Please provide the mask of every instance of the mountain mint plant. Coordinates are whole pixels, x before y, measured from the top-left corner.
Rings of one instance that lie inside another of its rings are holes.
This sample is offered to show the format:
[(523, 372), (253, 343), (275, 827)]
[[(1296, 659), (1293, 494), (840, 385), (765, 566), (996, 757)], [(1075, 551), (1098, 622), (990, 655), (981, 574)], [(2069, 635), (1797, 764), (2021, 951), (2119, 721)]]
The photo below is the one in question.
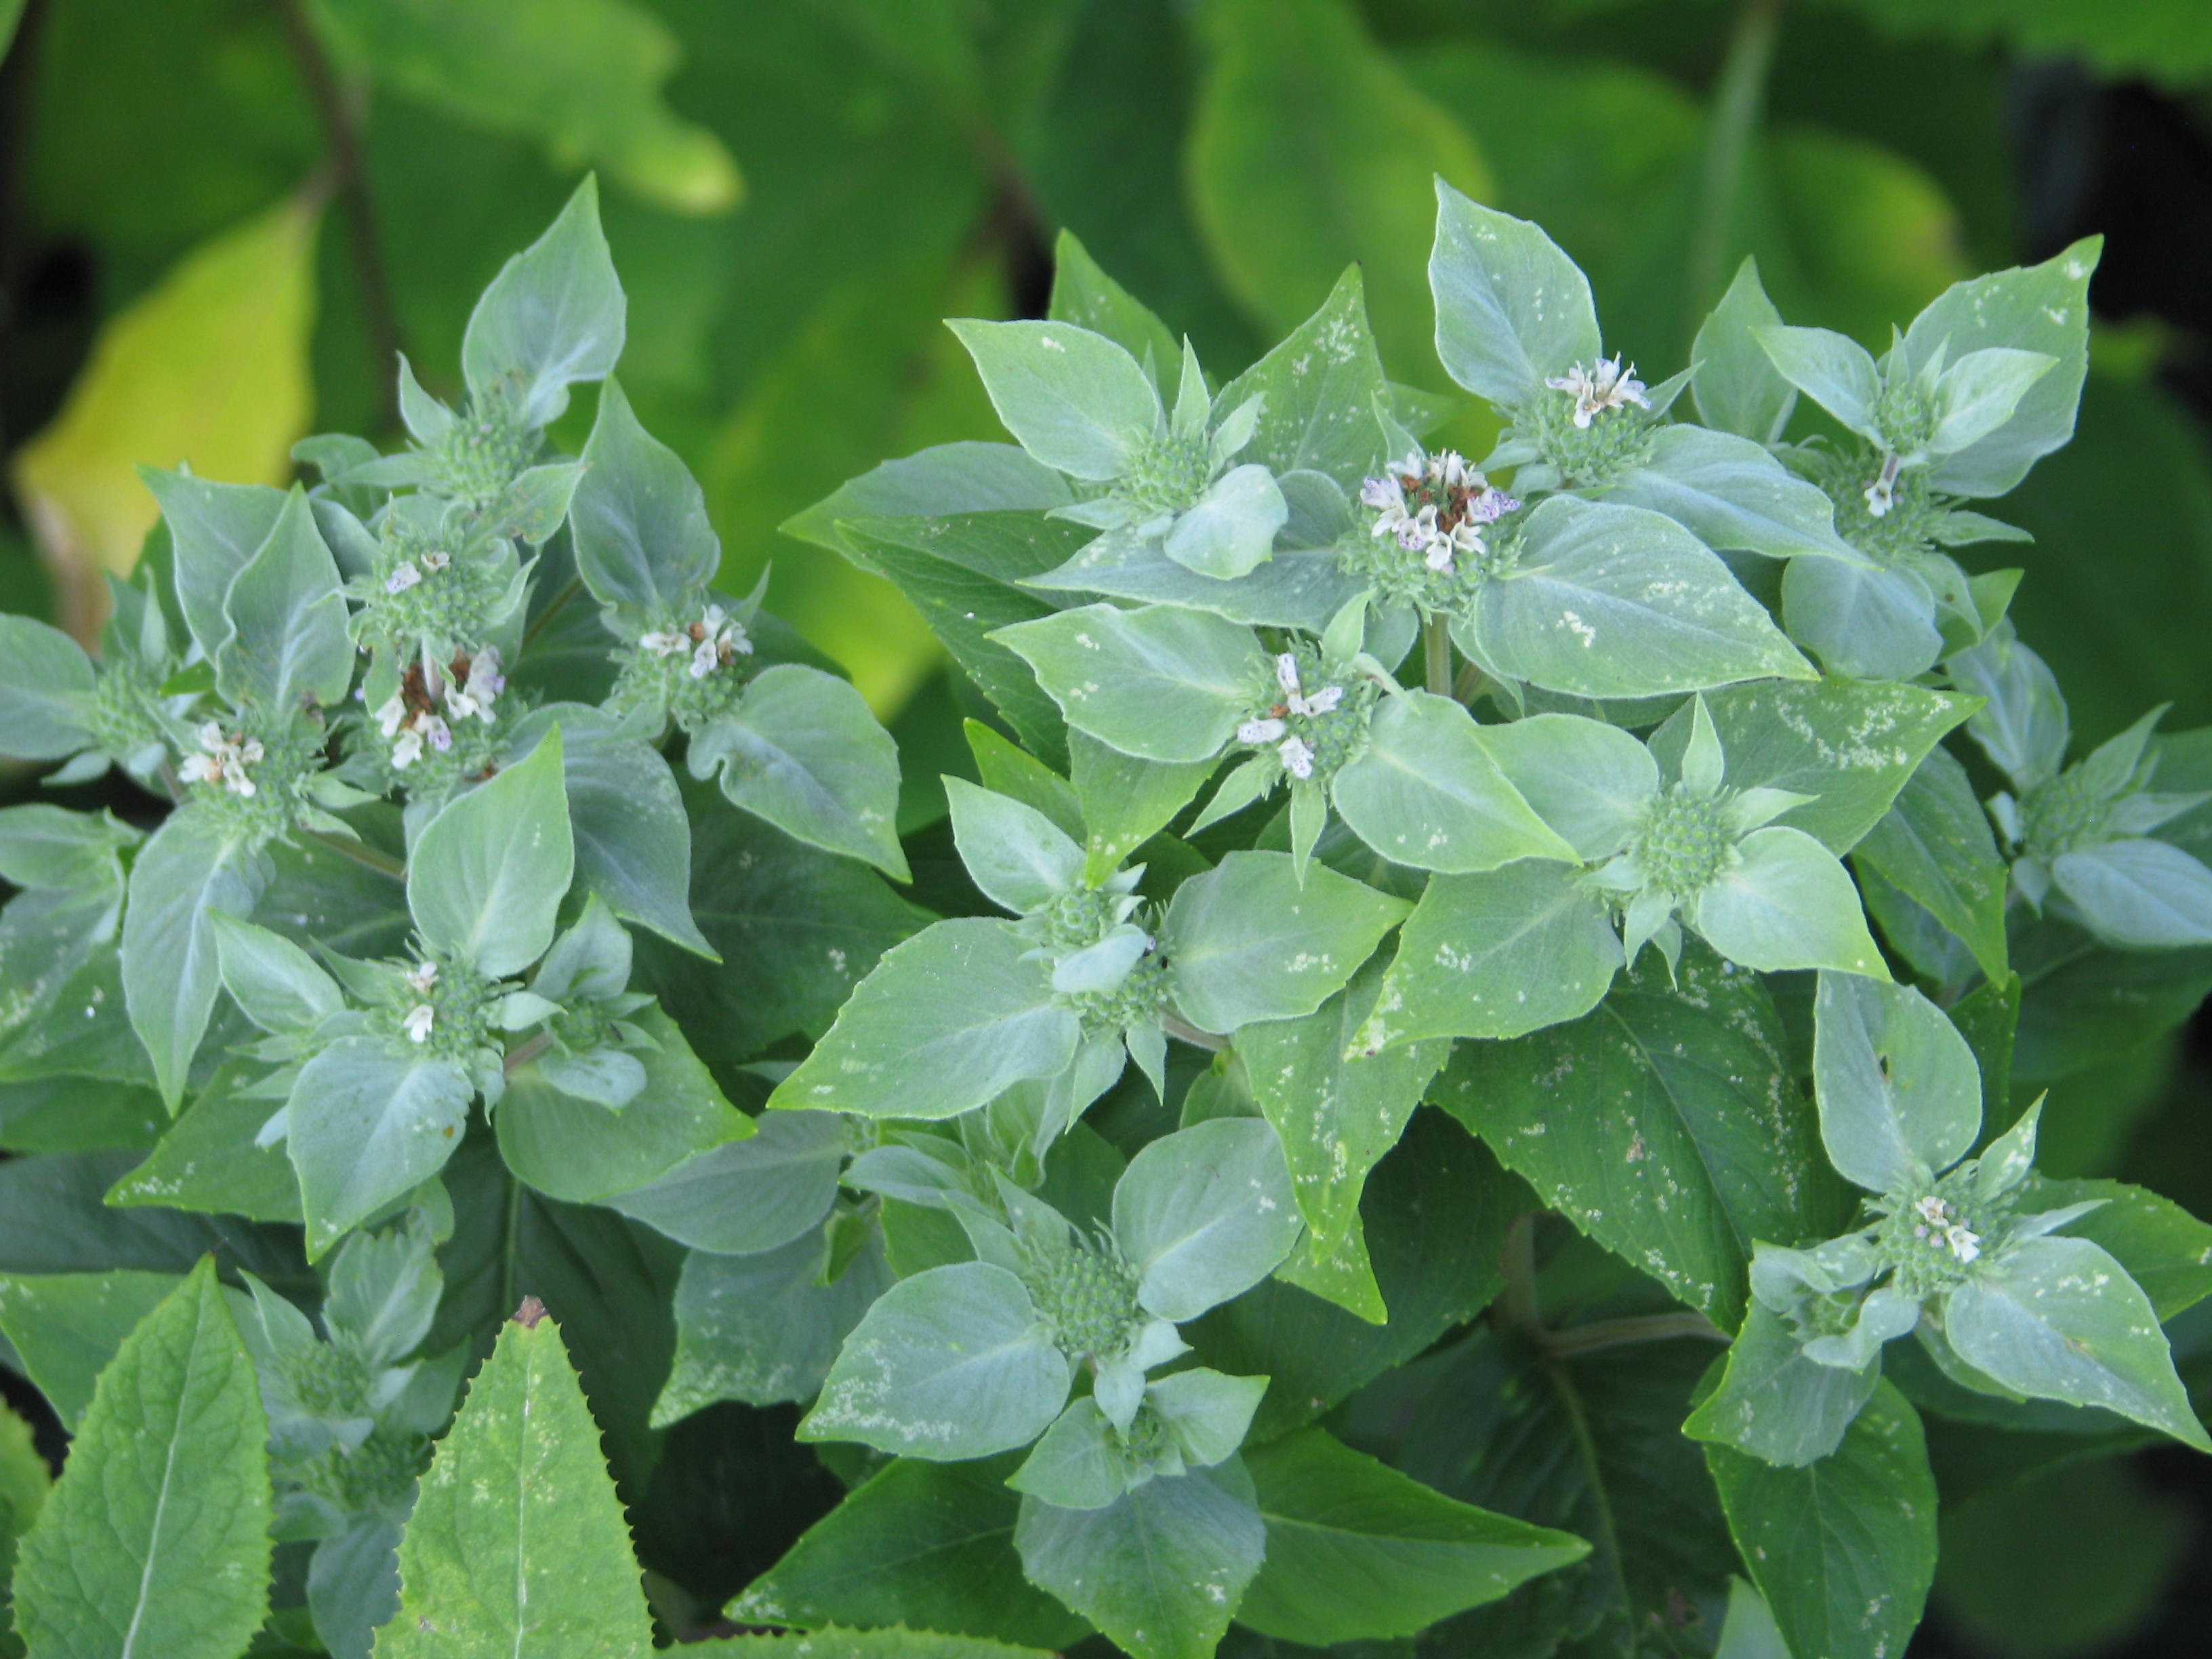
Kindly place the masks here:
[(2160, 1433), (2203, 1450), (2201, 1343), (2165, 1327), (2212, 1291), (2212, 1230), (2148, 1191), (2037, 1170), (2042, 1088), (2157, 1036), (2203, 995), (2212, 916), (2212, 743), (2145, 719), (2078, 758), (2057, 684), (2005, 615), (2020, 574), (1962, 562), (2017, 533), (1978, 512), (2070, 435), (2086, 365), (2091, 245), (1950, 289), (1875, 356), (1840, 335), (1784, 324), (1747, 262), (1672, 376), (1600, 328), (1587, 281), (1544, 233), (1440, 185), (1431, 276), (1441, 371), (1487, 408), (1488, 453), (1451, 447), (1443, 401), (1386, 378), (1353, 270), (1303, 327), (1225, 382), (1066, 237), (1048, 318), (952, 324), (1013, 443), (953, 442), (877, 467), (787, 526), (906, 593), (966, 679), (966, 753), (914, 780), (862, 698), (723, 569), (702, 492), (618, 383), (626, 307), (589, 184), (477, 303), (454, 375), (396, 364), (406, 447), (313, 437), (286, 491), (149, 471), (162, 518), (91, 653), (42, 623), (0, 617), (0, 746), (82, 793), (0, 811), (0, 1213), (33, 1215), (45, 1253), (0, 1277), (0, 1350), (76, 1437), (0, 1605), (33, 1655), (610, 1653), (744, 1630), (731, 1651), (1186, 1658), (1319, 1651), (1701, 1656), (1724, 1648), (1880, 1659), (1903, 1650), (1930, 1588), (1938, 1506), (2013, 1432), (2105, 1455)]

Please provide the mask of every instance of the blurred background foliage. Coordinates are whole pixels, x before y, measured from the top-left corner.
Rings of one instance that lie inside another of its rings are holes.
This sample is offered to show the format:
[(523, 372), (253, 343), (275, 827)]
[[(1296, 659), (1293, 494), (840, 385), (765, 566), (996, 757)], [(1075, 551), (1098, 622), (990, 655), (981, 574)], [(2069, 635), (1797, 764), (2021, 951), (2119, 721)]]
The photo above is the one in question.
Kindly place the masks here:
[[(1695, 323), (1748, 252), (1790, 321), (1841, 328), (1872, 345), (1958, 276), (2044, 257), (2087, 231), (2108, 234), (2081, 435), (2003, 507), (2037, 537), (2014, 614), (2066, 684), (2085, 740), (2170, 700), (2169, 729), (2212, 723), (2212, 11), (2204, 0), (0, 0), (0, 605), (91, 629), (103, 569), (127, 569), (155, 514), (131, 467), (185, 461), (208, 476), (284, 482), (295, 439), (325, 428), (393, 438), (392, 352), (449, 395), (471, 299), (592, 167), (632, 306), (622, 377), (642, 417), (702, 478), (734, 591), (774, 564), (770, 602), (848, 669), (901, 738), (921, 823), (937, 770), (962, 765), (961, 699), (920, 621), (891, 588), (776, 532), (781, 521), (884, 457), (997, 428), (941, 318), (1039, 313), (1062, 228), (1194, 343), (1223, 380), (1311, 310), (1357, 258), (1393, 376), (1440, 392), (1425, 277), (1433, 174), (1547, 228), (1590, 272), (1610, 338), (1656, 381), (1682, 364)], [(2212, 1591), (2212, 1487), (2185, 1452), (1991, 1468), (1967, 1429), (1940, 1425), (1949, 1508), (1936, 1619), (1915, 1650), (2036, 1659), (2198, 1648)], [(2057, 1079), (2045, 1134), (2054, 1174), (2129, 1173), (2212, 1212), (2212, 1105), (2201, 1030)], [(724, 1556), (763, 1526), (733, 1510)], [(562, 428), (573, 447), (592, 416), (582, 398)], [(1470, 414), (1452, 429), (1465, 447), (1487, 437)]]

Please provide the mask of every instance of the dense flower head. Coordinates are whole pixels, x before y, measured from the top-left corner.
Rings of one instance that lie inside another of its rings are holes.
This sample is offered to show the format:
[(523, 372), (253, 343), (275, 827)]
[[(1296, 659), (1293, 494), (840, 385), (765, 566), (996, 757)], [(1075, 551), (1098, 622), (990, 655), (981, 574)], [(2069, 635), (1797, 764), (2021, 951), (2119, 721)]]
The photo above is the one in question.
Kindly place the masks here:
[(1273, 658), (1273, 691), (1264, 706), (1237, 728), (1237, 741), (1249, 747), (1271, 752), (1285, 774), (1296, 780), (1326, 780), (1356, 753), (1374, 697), (1374, 686), (1364, 681), (1325, 678), (1317, 653), (1309, 649), (1302, 653), (1285, 651)]
[(1723, 872), (1734, 857), (1738, 832), (1722, 800), (1698, 795), (1680, 785), (1654, 798), (1648, 805), (1630, 849), (1650, 889), (1686, 896), (1701, 890)]
[[(496, 705), (506, 684), (497, 648), (487, 646), (473, 654), (458, 654), (444, 665), (429, 660), (410, 661), (397, 689), (371, 715), (387, 745), (386, 757), (395, 772), (408, 772), (428, 756), (454, 756), (459, 725), (468, 720), (487, 729), (497, 722)], [(456, 765), (468, 770), (478, 770), (489, 757), (481, 734), (472, 734), (475, 740), (465, 742)]]
[(647, 707), (662, 711), (686, 732), (695, 732), (730, 708), (744, 688), (756, 647), (743, 617), (718, 601), (708, 601), (693, 616), (663, 621), (641, 633), (634, 647), (618, 655), (621, 666), (616, 689), (609, 702), (611, 708)]
[(543, 446), (543, 433), (517, 419), (505, 398), (495, 397), (475, 400), (465, 413), (456, 419), (430, 455), (434, 479), (441, 492), (481, 511), (495, 503), (518, 474), (532, 464)]
[(1848, 544), (1893, 564), (1936, 550), (1935, 532), (1948, 510), (1948, 504), (1931, 490), (1926, 469), (1904, 467), (1863, 442), (1839, 449), (1810, 442), (1787, 452), (1785, 458), (1794, 471), (1820, 486), (1832, 501), (1837, 533)]
[[(349, 583), (349, 592), (360, 605), (351, 628), (363, 647), (386, 646), (440, 658), (476, 647), (489, 635), (504, 606), (519, 602), (515, 556), (510, 544), (474, 537), (467, 519), (453, 509), (435, 514), (424, 507), (404, 513), (395, 508), (384, 519), (376, 560), (370, 572)], [(428, 497), (404, 497), (402, 505), (428, 501)]]
[(2010, 1205), (2003, 1200), (1977, 1200), (1975, 1190), (1976, 1164), (1971, 1161), (1923, 1190), (1892, 1195), (1877, 1206), (1885, 1212), (1876, 1234), (1878, 1251), (1893, 1267), (1893, 1284), (1907, 1295), (1925, 1297), (1964, 1282), (1973, 1265), (1996, 1245), (2009, 1217)]
[(1419, 589), (1435, 585), (1423, 582), (1415, 571), (1449, 578), (1486, 553), (1486, 528), (1521, 504), (1496, 487), (1455, 452), (1444, 451), (1426, 458), (1416, 451), (1377, 476), (1366, 478), (1360, 493), (1361, 504), (1376, 514), (1369, 534), (1419, 561), (1384, 560), (1385, 566), (1402, 566), (1396, 586)]
[(1174, 514), (1188, 509), (1201, 497), (1220, 468), (1219, 460), (1206, 436), (1167, 430), (1156, 434), (1137, 450), (1118, 489), (1145, 514)]
[(1624, 368), (1620, 354), (1587, 367), (1577, 362), (1563, 375), (1547, 378), (1545, 384), (1549, 388), (1567, 393), (1572, 400), (1572, 422), (1576, 428), (1587, 429), (1600, 415), (1632, 404), (1648, 410), (1650, 406), (1644, 383), (1637, 378), (1633, 364)]
[(1158, 1024), (1166, 1006), (1168, 996), (1168, 969), (1154, 947), (1138, 959), (1118, 985), (1108, 990), (1074, 993), (1066, 999), (1081, 1018), (1087, 1036)]
[(386, 1015), (391, 1030), (406, 1042), (439, 1057), (466, 1061), (491, 1040), (491, 1008), (500, 994), (509, 988), (491, 981), (462, 961), (445, 960), (426, 954), (404, 967), (394, 1001)]
[(1094, 1238), (1072, 1235), (1064, 1244), (1030, 1247), (1025, 1252), (1024, 1279), (1039, 1312), (1052, 1328), (1057, 1346), (1070, 1360), (1107, 1358), (1121, 1352), (1143, 1318), (1136, 1298), (1137, 1276), (1110, 1236), (1103, 1234)]
[(211, 720), (203, 723), (197, 732), (199, 751), (185, 755), (179, 764), (179, 776), (185, 782), (216, 786), (242, 799), (252, 799), (258, 791), (252, 769), (264, 759), (264, 747), (259, 740), (239, 732), (227, 732), (220, 722)]

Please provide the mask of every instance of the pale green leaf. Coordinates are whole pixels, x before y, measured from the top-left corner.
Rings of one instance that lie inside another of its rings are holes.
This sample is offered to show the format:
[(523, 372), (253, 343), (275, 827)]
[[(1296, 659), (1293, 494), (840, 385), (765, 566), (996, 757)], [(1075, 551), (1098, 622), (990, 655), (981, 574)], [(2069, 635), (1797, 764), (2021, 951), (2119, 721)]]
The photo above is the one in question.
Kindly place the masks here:
[(1707, 1445), (1706, 1455), (1742, 1560), (1764, 1596), (1793, 1659), (1880, 1659), (1901, 1652), (1918, 1622), (1936, 1569), (1937, 1493), (1917, 1413), (1893, 1384), (1880, 1383), (1834, 1451), (1802, 1468), (1779, 1468), (1726, 1446)]
[(462, 1069), (396, 1037), (344, 1036), (317, 1053), (299, 1073), (288, 1109), (287, 1147), (300, 1184), (311, 1257), (321, 1255), (349, 1229), (370, 1218), (441, 1169), (457, 1147), (476, 1089)]
[(970, 1261), (930, 1269), (898, 1283), (878, 1299), (847, 1340), (813, 1408), (798, 1428), (802, 1440), (854, 1440), (883, 1450), (936, 1462), (962, 1461), (1024, 1446), (1042, 1433), (1066, 1403), (1071, 1370), (1018, 1278), (1002, 1267)]
[(472, 1659), (492, 1651), (521, 1659), (568, 1659), (583, 1652), (613, 1659), (645, 1659), (653, 1632), (625, 1518), (599, 1449), (599, 1434), (556, 1327), (532, 1301), (501, 1328), (495, 1351), (472, 1381), (452, 1430), (436, 1448), (399, 1547), (400, 1609), (376, 1638), (376, 1659)]
[(1302, 1223), (1283, 1151), (1273, 1127), (1258, 1118), (1225, 1117), (1197, 1123), (1154, 1141), (1138, 1152), (1113, 1192), (1112, 1212), (1115, 1238), (1138, 1279), (1137, 1295), (1145, 1309), (1177, 1324), (1236, 1296), (1265, 1278), (1290, 1253)]
[(21, 1546), (14, 1585), (16, 1617), (32, 1652), (44, 1656), (233, 1659), (260, 1626), (267, 1606), (270, 1509), (266, 1453), (267, 1421), (250, 1360), (217, 1283), (212, 1258), (208, 1258), (131, 1333), (100, 1378), (62, 1478)]
[(1544, 392), (1544, 382), (1579, 363), (1593, 367), (1601, 353), (1600, 331), (1588, 280), (1563, 251), (1537, 226), (1482, 205), (1438, 179), (1437, 213), (1429, 276), (1436, 306), (1437, 355), (1455, 381), (1479, 396), (1510, 409)]
[(536, 961), (551, 943), (558, 909), (572, 878), (575, 854), (564, 791), (562, 745), (556, 726), (524, 760), (447, 805), (417, 836), (408, 865), (407, 892), (410, 909), (427, 943), (493, 978), (513, 975)]
[(1868, 931), (1856, 888), (1833, 854), (1810, 836), (1794, 828), (1773, 825), (1751, 832), (1736, 848), (1740, 860), (1696, 896), (1693, 925), (1716, 949), (1737, 963), (1766, 972), (1820, 968), (1887, 980), (1888, 971)]
[(1249, 629), (1212, 616), (1158, 605), (1126, 611), (1097, 604), (999, 629), (993, 637), (1024, 659), (1071, 724), (1132, 756), (1168, 763), (1211, 760), (1272, 686), (1269, 660)]
[(1025, 1497), (1015, 1536), (1026, 1577), (1088, 1620), (1136, 1659), (1206, 1659), (1212, 1654), (1264, 1558), (1267, 1531), (1255, 1504), (1253, 1480), (1235, 1460), (1216, 1467), (1149, 1480), (1101, 1510), (1064, 1510)]
[(1308, 1428), (1258, 1450), (1246, 1460), (1267, 1528), (1267, 1559), (1238, 1610), (1239, 1621), (1265, 1634), (1310, 1645), (1413, 1636), (1441, 1619), (1507, 1595), (1525, 1580), (1581, 1559), (1590, 1547), (1577, 1537), (1462, 1504), (1344, 1444), (1318, 1428)]
[(1293, 1018), (1311, 1012), (1348, 981), (1410, 907), (1320, 864), (1307, 869), (1303, 884), (1287, 854), (1231, 852), (1216, 869), (1181, 884), (1161, 925), (1160, 948), (1168, 963), (1170, 991), (1183, 1014), (1204, 1030), (1227, 1033), (1254, 1021)]
[(674, 452), (644, 431), (618, 381), (610, 379), (601, 391), (596, 422), (582, 454), (586, 470), (571, 503), (570, 516), (577, 573), (600, 605), (626, 610), (645, 624), (686, 624), (696, 618), (685, 613), (714, 578), (720, 562), (720, 544), (708, 520), (702, 489)]
[(1398, 949), (1371, 1014), (1352, 1040), (1370, 1056), (1422, 1039), (1456, 1036), (1507, 1039), (1583, 1016), (1601, 1000), (1624, 961), (1620, 937), (1605, 906), (1570, 866), (1534, 860), (1483, 874), (1433, 878), (1403, 927)]
[(947, 1117), (980, 1107), (1024, 1078), (1055, 1077), (1072, 1060), (1079, 1034), (1078, 1016), (1056, 1002), (1045, 963), (1024, 958), (1030, 945), (1004, 921), (971, 917), (941, 922), (891, 949), (855, 990), (833, 1026), (802, 1065), (778, 1087), (770, 1104), (858, 1112), (875, 1116)]
[(1279, 1138), (1300, 1213), (1318, 1237), (1331, 1243), (1358, 1231), (1360, 1199), (1370, 1170), (1395, 1146), (1429, 1081), (1448, 1056), (1447, 1043), (1409, 1043), (1374, 1058), (1347, 1058), (1382, 988), (1382, 971), (1372, 963), (1313, 1014), (1299, 1019), (1251, 1024), (1239, 1033), (1237, 1046), (1254, 1097)]
[(867, 861), (902, 881), (909, 874), (896, 834), (899, 773), (896, 747), (858, 690), (847, 682), (803, 664), (782, 664), (769, 668), (750, 683), (735, 710), (696, 734), (688, 761), (694, 776), (706, 777), (720, 768), (722, 790), (734, 804), (759, 816), (801, 842)]
[(1331, 784), (1331, 799), (1350, 829), (1390, 861), (1413, 868), (1461, 874), (1491, 870), (1524, 859), (1575, 861), (1577, 848), (1549, 827), (1502, 772), (1485, 746), (1483, 733), (1460, 703), (1425, 692), (1411, 691), (1384, 700), (1373, 712), (1366, 748), (1338, 772)]
[(1954, 1024), (1918, 991), (1848, 973), (1824, 972), (1820, 976), (1816, 1001), (1814, 1077), (1824, 1143), (1835, 1169), (1858, 1186), (1880, 1194), (1912, 1186), (1949, 1167), (1971, 1151), (1983, 1120), (1982, 1079), (1974, 1054)]
[(1505, 676), (1552, 690), (1592, 697), (1633, 697), (1693, 690), (1771, 677), (1810, 680), (1814, 672), (1714, 553), (1674, 520), (1645, 509), (1554, 495), (1540, 502), (1528, 517), (1518, 562), (1482, 585), (1461, 628), (1471, 628), (1475, 654)]
[(174, 1111), (220, 989), (220, 964), (212, 916), (218, 911), (242, 918), (250, 913), (268, 878), (244, 837), (205, 804), (190, 803), (164, 820), (134, 861), (121, 938), (122, 982), (133, 1027), (145, 1046), (165, 1100)]
[(2108, 1252), (2087, 1239), (2046, 1236), (2021, 1240), (2004, 1249), (1946, 1300), (1945, 1333), (1961, 1358), (2001, 1383), (2031, 1395), (2106, 1408), (2169, 1434), (2203, 1451), (2212, 1446), (2182, 1387), (2149, 1299)]
[(305, 493), (295, 484), (265, 540), (231, 581), (222, 605), (229, 635), (213, 655), (218, 688), (234, 702), (257, 708), (274, 722), (289, 720), (307, 702), (327, 709), (341, 705), (352, 680), (356, 653), (337, 567), (319, 531)]

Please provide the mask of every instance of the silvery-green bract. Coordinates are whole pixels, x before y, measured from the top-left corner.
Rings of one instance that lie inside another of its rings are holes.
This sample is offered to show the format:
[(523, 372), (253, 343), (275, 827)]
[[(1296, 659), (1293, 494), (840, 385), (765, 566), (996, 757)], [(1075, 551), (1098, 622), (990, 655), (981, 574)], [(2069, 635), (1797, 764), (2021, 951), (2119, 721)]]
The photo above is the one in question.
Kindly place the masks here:
[[(1542, 231), (1439, 184), (1431, 277), (1437, 363), (1498, 436), (1480, 455), (1454, 447), (1442, 402), (1386, 377), (1353, 269), (1303, 327), (1226, 380), (1065, 237), (1048, 317), (952, 325), (1012, 443), (958, 441), (884, 463), (787, 526), (903, 592), (964, 676), (965, 747), (915, 727), (942, 778), (909, 778), (867, 704), (751, 592), (727, 592), (704, 493), (618, 380), (626, 310), (589, 184), (477, 302), (453, 376), (396, 364), (405, 449), (314, 437), (289, 491), (149, 472), (163, 520), (92, 654), (44, 623), (0, 618), (0, 746), (71, 786), (120, 769), (130, 806), (0, 810), (0, 1202), (71, 1220), (82, 1259), (0, 1279), (0, 1347), (81, 1435), (12, 1589), (33, 1653), (60, 1652), (134, 1593), (212, 1656), (278, 1597), (270, 1640), (337, 1655), (649, 1650), (645, 1592), (672, 1632), (725, 1618), (860, 1655), (1358, 1650), (1706, 1655), (1723, 1646), (1882, 1659), (1925, 1600), (1935, 1547), (1929, 1424), (2208, 1446), (2162, 1326), (2212, 1290), (2212, 1230), (2143, 1189), (2039, 1172), (2037, 1084), (2147, 1042), (2195, 1004), (2212, 926), (2212, 741), (2142, 721), (2077, 758), (2059, 688), (2004, 613), (2020, 573), (1968, 570), (1950, 550), (2012, 535), (1978, 511), (2069, 437), (2083, 378), (2092, 245), (1952, 289), (1875, 356), (1844, 336), (1784, 323), (1747, 263), (1677, 366), (1601, 332), (1587, 281)], [(694, 1606), (653, 1525), (660, 1494), (727, 1477), (711, 1449), (737, 1434), (830, 1507), (781, 1559)], [(156, 1462), (191, 1483), (192, 1527), (145, 1495)], [(1853, 1585), (1855, 1622), (1797, 1581)]]

